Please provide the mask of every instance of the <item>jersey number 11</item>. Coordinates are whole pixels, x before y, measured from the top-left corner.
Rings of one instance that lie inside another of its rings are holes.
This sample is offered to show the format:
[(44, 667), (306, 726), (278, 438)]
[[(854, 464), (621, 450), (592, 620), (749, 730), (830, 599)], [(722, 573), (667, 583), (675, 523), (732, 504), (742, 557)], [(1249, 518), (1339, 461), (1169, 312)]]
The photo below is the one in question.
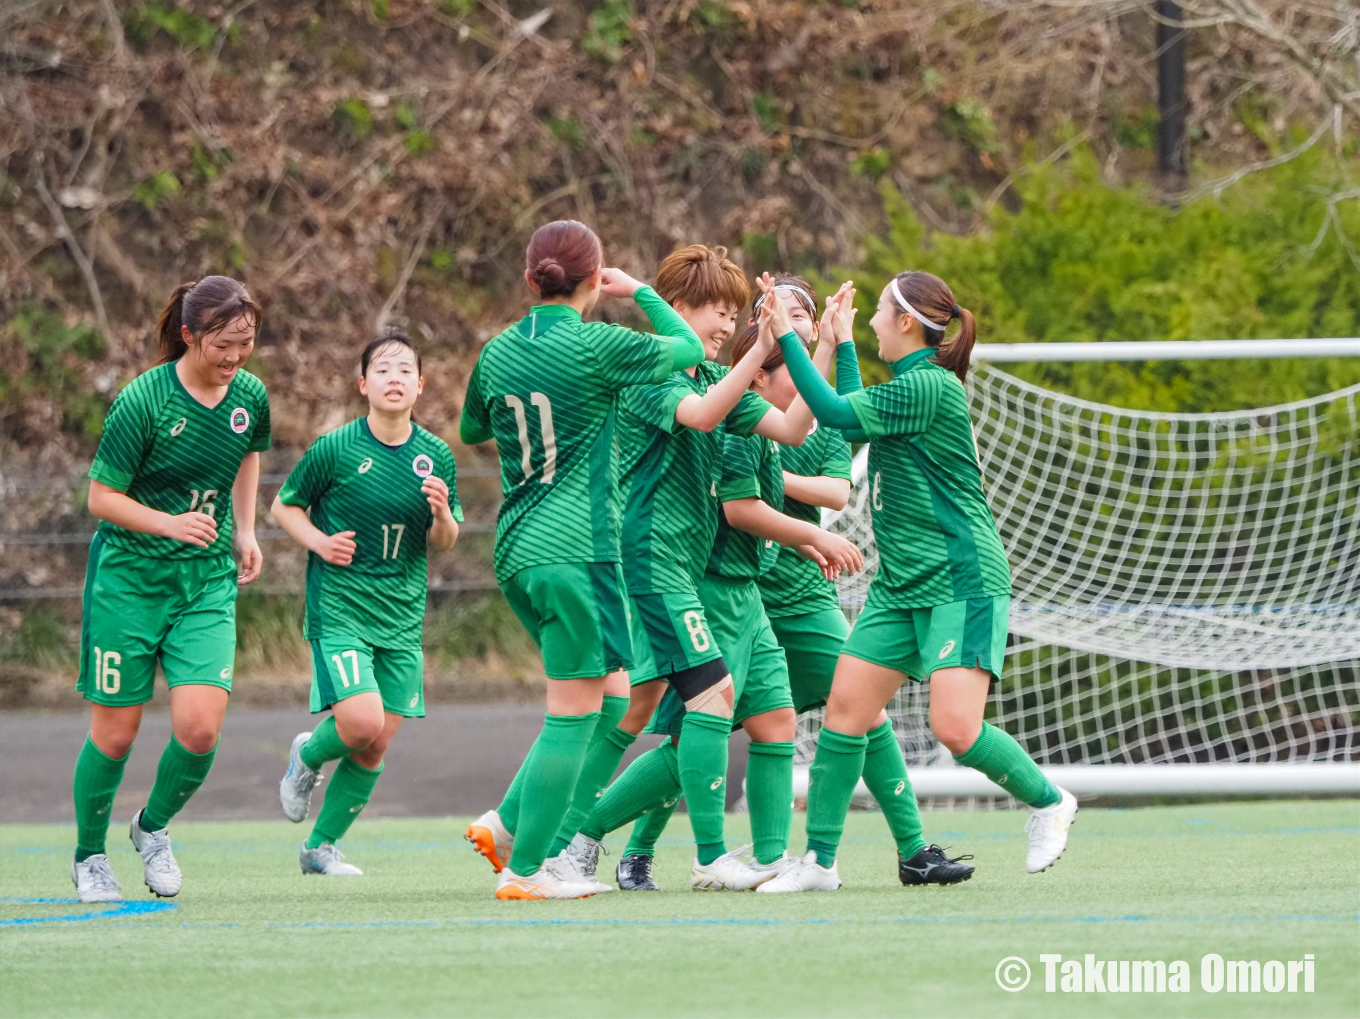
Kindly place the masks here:
[[(540, 483), (551, 484), (554, 480), (556, 465), (556, 445), (551, 404), (548, 397), (540, 392), (532, 392), (530, 396), (530, 403), (538, 410), (543, 451), (543, 468)], [(524, 403), (519, 396), (507, 394), (504, 399), (514, 413), (522, 455), (521, 463), (523, 478), (526, 482), (532, 472), (533, 454)]]

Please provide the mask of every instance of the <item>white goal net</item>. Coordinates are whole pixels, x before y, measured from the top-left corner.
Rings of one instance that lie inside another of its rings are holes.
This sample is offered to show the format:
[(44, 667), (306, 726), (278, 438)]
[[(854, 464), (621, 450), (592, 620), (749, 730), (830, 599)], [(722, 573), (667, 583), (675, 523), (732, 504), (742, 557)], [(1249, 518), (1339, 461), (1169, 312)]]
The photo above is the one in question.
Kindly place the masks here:
[[(1003, 681), (994, 688), (987, 717), (1012, 733), (1042, 765), (1118, 765), (1360, 761), (1360, 386), (1297, 403), (1224, 413), (1160, 414), (1101, 405), (1048, 391), (985, 365), (971, 377), (971, 402), (984, 482), (1014, 574), (1010, 647)], [(876, 562), (863, 449), (858, 456), (851, 504), (824, 522), (855, 540), (866, 552), (866, 571), (840, 583), (841, 603), (852, 617), (862, 605)], [(928, 689), (908, 682), (889, 709), (911, 765), (953, 764), (928, 731)], [(800, 725), (800, 757), (809, 761), (819, 718), (811, 712)]]

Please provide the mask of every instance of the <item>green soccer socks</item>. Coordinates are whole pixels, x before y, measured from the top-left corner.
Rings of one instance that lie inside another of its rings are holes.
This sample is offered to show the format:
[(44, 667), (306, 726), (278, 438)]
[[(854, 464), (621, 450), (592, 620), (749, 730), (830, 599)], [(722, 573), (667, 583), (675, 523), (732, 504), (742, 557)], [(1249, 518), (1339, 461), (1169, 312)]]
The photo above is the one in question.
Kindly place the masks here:
[(1003, 730), (984, 722), (979, 738), (966, 753), (954, 758), (958, 763), (978, 770), (1017, 799), (1033, 808), (1042, 808), (1058, 803), (1062, 795), (1044, 775), (1015, 739)]
[(678, 751), (679, 777), (688, 808), (696, 845), (696, 854), (700, 864), (709, 864), (726, 852), (724, 833), (725, 807), (725, 784), (728, 765), (728, 744), (732, 728), (732, 719), (690, 710), (684, 718)]
[(867, 736), (853, 736), (840, 733), (823, 726), (818, 734), (818, 748), (810, 770), (807, 821), (808, 848), (816, 852), (819, 865), (829, 868), (833, 864), (854, 790), (862, 774), (869, 740)]
[(679, 803), (680, 792), (677, 780), (674, 796), (655, 807), (636, 820), (622, 856), (636, 855), (654, 856), (656, 843), (664, 832)]
[(307, 849), (315, 849), (325, 841), (334, 844), (344, 836), (369, 801), (383, 769), (382, 763), (375, 769), (365, 768), (349, 757), (343, 757), (334, 771), (327, 788), (324, 801), (312, 831), (305, 844)]
[(863, 767), (864, 782), (883, 812), (897, 845), (899, 856), (908, 860), (927, 845), (922, 833), (922, 824), (915, 794), (909, 779), (904, 758), (889, 720), (867, 734), (868, 742)]
[(106, 853), (106, 832), (109, 826), (111, 810), (129, 755), (119, 759), (108, 758), (88, 736), (77, 758), (73, 781), (73, 792), (77, 829), (76, 861), (81, 862), (93, 855)]
[(752, 742), (749, 747), (746, 780), (746, 793), (755, 859), (765, 865), (783, 856), (787, 850), (793, 813), (793, 798), (792, 783), (795, 748), (792, 742)]
[(605, 787), (613, 776), (626, 750), (638, 737), (618, 727), (627, 712), (630, 699), (626, 697), (604, 696), (600, 716), (591, 739), (570, 808), (549, 854), (556, 855), (566, 848), (586, 820)]
[(599, 711), (583, 715), (546, 715), (544, 726), (521, 770), (523, 779), (515, 831), (515, 841), (510, 867), (514, 874), (526, 877), (536, 873), (541, 867), (568, 810), (580, 776), (586, 752), (600, 716)]
[(303, 763), (313, 771), (318, 771), (326, 762), (346, 757), (354, 749), (346, 745), (338, 736), (334, 715), (327, 715), (316, 727), (308, 741), (300, 748), (299, 755)]
[(146, 805), (139, 822), (144, 832), (163, 830), (205, 781), (215, 757), (216, 746), (204, 754), (195, 754), (187, 750), (173, 734), (158, 763), (157, 774)]
[(603, 792), (580, 830), (585, 836), (596, 841), (649, 811), (654, 811), (668, 800), (678, 800), (680, 793), (679, 769), (676, 749), (669, 741), (641, 755)]

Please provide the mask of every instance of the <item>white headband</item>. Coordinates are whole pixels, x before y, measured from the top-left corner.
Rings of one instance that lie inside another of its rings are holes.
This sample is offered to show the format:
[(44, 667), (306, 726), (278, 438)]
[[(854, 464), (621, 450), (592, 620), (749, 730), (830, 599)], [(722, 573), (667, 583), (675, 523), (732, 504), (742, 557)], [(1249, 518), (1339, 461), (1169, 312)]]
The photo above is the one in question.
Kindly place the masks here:
[(923, 327), (943, 332), (946, 327), (935, 323), (912, 306), (903, 296), (898, 288), (896, 276), (890, 282), (891, 289), (896, 300), (903, 309), (919, 321)]
[[(776, 284), (773, 289), (777, 292), (779, 291), (794, 292), (800, 294), (805, 297), (813, 309), (814, 313), (817, 306), (816, 299), (802, 287), (796, 284), (787, 282)], [(753, 310), (758, 309), (765, 298), (765, 292), (753, 303)]]

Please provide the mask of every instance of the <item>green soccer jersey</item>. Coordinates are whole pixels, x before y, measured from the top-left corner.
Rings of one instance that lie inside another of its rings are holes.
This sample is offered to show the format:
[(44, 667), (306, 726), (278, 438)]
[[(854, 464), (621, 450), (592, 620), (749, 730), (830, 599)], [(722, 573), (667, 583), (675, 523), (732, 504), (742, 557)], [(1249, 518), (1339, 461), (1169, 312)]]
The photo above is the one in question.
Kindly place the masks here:
[(771, 406), (755, 393), (746, 392), (721, 425), (707, 433), (679, 425), (674, 416), (679, 403), (690, 394), (702, 395), (725, 376), (727, 369), (710, 362), (697, 365), (695, 377), (679, 370), (659, 384), (628, 390), (620, 400), (618, 433), (621, 480), (625, 502), (623, 525), (623, 568), (629, 594), (690, 593), (705, 572), (718, 528), (718, 483), (725, 435), (749, 436)]
[(967, 599), (1010, 595), (1010, 570), (995, 522), (983, 493), (978, 457), (965, 391), (953, 373), (928, 359), (934, 351), (927, 347), (893, 364), (894, 380), (854, 393), (847, 398), (871, 443), (868, 465), (873, 527), (881, 564), (873, 581), (874, 595), (882, 604), (902, 608), (933, 607)]
[[(803, 557), (792, 547), (781, 547), (775, 565), (759, 578), (761, 597), (769, 617), (778, 617), (806, 614), (839, 607), (839, 600), (834, 585), (825, 578), (815, 563)], [(849, 443), (838, 429), (814, 425), (814, 429), (800, 447), (779, 446), (779, 452), (784, 471), (806, 477), (827, 477), (851, 480), (851, 451)], [(820, 526), (821, 509), (784, 495), (782, 513)]]
[(156, 366), (136, 378), (120, 392), (109, 411), (89, 477), (125, 494), (145, 506), (173, 515), (197, 510), (215, 518), (218, 538), (206, 549), (170, 538), (126, 530), (104, 521), (98, 529), (106, 544), (151, 558), (184, 559), (230, 555), (233, 525), (231, 492), (245, 455), (267, 449), (270, 443), (270, 414), (267, 393), (260, 380), (245, 370), (238, 370), (221, 401), (210, 409), (185, 390), (173, 362)]
[(290, 473), (278, 496), (284, 504), (309, 509), (312, 523), (327, 535), (354, 530), (355, 553), (349, 566), (333, 566), (314, 553), (308, 553), (306, 584), (306, 636), (310, 641), (345, 635), (381, 649), (420, 649), (427, 588), (427, 535), (434, 517), (421, 487), (426, 476), (440, 477), (448, 486), (454, 520), (463, 520), (456, 493), (456, 469), (451, 450), (443, 440), (414, 423), (411, 436), (400, 446), (388, 446), (374, 438), (366, 418), (359, 418), (319, 437)]
[(619, 562), (618, 507), (614, 497), (614, 401), (621, 390), (665, 379), (672, 372), (675, 347), (669, 336), (695, 336), (687, 324), (649, 287), (643, 287), (633, 297), (661, 335), (643, 334), (618, 325), (583, 322), (576, 310), (564, 305), (537, 305), (525, 319), (492, 339), (482, 351), (468, 386), (461, 429), (465, 442), (497, 441), (504, 498), (498, 517), (494, 564), (497, 579), (505, 580), (525, 567), (550, 563)]
[[(725, 437), (717, 494), (718, 503), (747, 498), (758, 498), (777, 510), (784, 504), (784, 487), (780, 448), (771, 440), (755, 435), (744, 437), (730, 434)], [(706, 570), (709, 575), (735, 581), (753, 581), (770, 571), (779, 557), (780, 545), (731, 526), (723, 513), (719, 511), (717, 532)]]

